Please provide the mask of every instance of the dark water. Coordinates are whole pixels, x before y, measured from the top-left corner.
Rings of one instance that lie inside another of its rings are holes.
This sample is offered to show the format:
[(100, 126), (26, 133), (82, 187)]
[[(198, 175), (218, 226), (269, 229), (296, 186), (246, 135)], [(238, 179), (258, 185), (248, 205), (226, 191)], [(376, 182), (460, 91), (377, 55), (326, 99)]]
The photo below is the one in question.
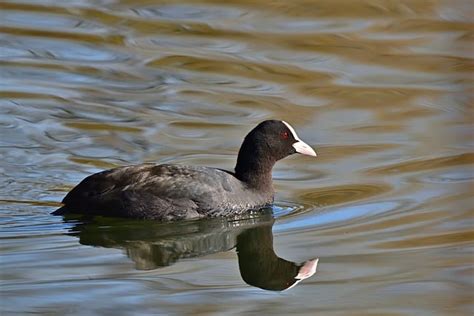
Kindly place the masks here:
[[(0, 24), (0, 164), (1, 314), (167, 314), (220, 315), (224, 314), (425, 315), (469, 315), (474, 313), (473, 190), (474, 171), (472, 90), (473, 50), (473, 1), (348, 1), (118, 1), (113, 0), (31, 1), (1, 1)], [(232, 169), (242, 137), (259, 121), (272, 118), (284, 119), (294, 126), (301, 137), (316, 148), (319, 158), (295, 156), (278, 163), (274, 173), (277, 196), (273, 214), (253, 215), (246, 219), (230, 221), (217, 220), (171, 224), (105, 219), (67, 218), (49, 216), (68, 190), (87, 175), (111, 167), (144, 162), (177, 162)], [(318, 273), (285, 292), (260, 289), (271, 282), (282, 284), (300, 263), (319, 257)], [(263, 272), (252, 276), (248, 266)]]

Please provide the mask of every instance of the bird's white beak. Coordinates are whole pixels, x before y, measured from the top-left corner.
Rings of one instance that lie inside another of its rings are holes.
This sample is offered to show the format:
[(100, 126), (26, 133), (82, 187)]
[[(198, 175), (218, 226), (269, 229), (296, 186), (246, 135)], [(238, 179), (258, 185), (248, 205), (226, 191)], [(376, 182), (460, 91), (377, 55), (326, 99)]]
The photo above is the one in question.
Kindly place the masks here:
[(284, 121), (282, 121), (288, 128), (297, 142), (296, 142), (292, 145), (296, 152), (305, 155), (307, 155), (315, 157), (317, 156), (316, 152), (307, 144), (300, 139), (296, 133), (296, 132), (292, 126), (288, 123)]
[(317, 156), (316, 152), (307, 144), (304, 142), (300, 140), (299, 140), (291, 146), (297, 151), (295, 152), (305, 155), (307, 155), (315, 157)]

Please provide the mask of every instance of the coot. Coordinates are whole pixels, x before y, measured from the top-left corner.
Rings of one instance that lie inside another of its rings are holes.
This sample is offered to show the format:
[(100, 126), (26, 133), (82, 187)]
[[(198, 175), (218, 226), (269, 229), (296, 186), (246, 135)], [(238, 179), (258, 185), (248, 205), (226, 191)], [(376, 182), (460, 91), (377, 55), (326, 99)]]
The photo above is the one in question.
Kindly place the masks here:
[(238, 154), (235, 172), (207, 167), (172, 164), (143, 164), (120, 167), (97, 173), (87, 177), (69, 192), (62, 201), (64, 205), (52, 214), (59, 215), (70, 213), (160, 220), (167, 221), (208, 217), (237, 215), (252, 210), (260, 209), (271, 205), (274, 195), (271, 172), (275, 162), (289, 155), (297, 153), (316, 157), (315, 151), (298, 137), (295, 131), (286, 121), (268, 120), (259, 124), (245, 137)]

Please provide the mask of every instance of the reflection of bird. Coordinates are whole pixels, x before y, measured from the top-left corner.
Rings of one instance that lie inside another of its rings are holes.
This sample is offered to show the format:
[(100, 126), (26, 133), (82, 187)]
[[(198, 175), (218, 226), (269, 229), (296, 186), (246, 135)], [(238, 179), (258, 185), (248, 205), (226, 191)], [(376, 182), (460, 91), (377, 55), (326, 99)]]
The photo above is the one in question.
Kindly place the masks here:
[(167, 164), (163, 165), (145, 164), (117, 168), (105, 171), (89, 176), (69, 192), (62, 202), (66, 204), (52, 214), (58, 215), (72, 213), (164, 220), (173, 220), (241, 214), (250, 209), (259, 209), (273, 203), (273, 193), (271, 172), (275, 162), (294, 153), (316, 156), (314, 150), (298, 138), (293, 128), (287, 122), (271, 120), (262, 122), (246, 136), (240, 149), (234, 173), (227, 171), (206, 167), (175, 165)]
[[(252, 227), (262, 225), (272, 225), (273, 221), (272, 210), (268, 208), (261, 211), (243, 215), (233, 219), (219, 218), (204, 219), (197, 221), (183, 221), (168, 223), (163, 223), (154, 221), (128, 220), (102, 217), (95, 217), (83, 223), (75, 224), (72, 230), (72, 234), (78, 237), (80, 244), (124, 249), (126, 253), (135, 263), (138, 270), (149, 270), (171, 265), (179, 259), (197, 257), (219, 252), (227, 251), (235, 247), (237, 235), (243, 231)], [(70, 221), (68, 216), (65, 221)]]
[(273, 250), (272, 228), (274, 221), (270, 209), (263, 213), (248, 215), (244, 217), (230, 221), (223, 218), (207, 219), (196, 221), (187, 221), (172, 223), (161, 223), (153, 221), (128, 221), (106, 218), (94, 218), (91, 222), (78, 224), (72, 229), (72, 233), (78, 237), (81, 244), (95, 246), (124, 249), (126, 253), (135, 263), (138, 270), (149, 270), (170, 265), (182, 258), (191, 258), (229, 250), (235, 247), (237, 248), (240, 272), (244, 281), (250, 285), (269, 290), (282, 290), (292, 287), (302, 280), (313, 275), (316, 270), (317, 260), (310, 260), (301, 265), (279, 258)]
[(318, 259), (309, 260), (300, 265), (286, 260), (277, 256), (274, 251), (273, 246), (273, 236), (271, 231), (272, 225), (266, 225), (248, 229), (237, 236), (237, 249), (240, 273), (244, 281), (249, 284), (266, 290), (281, 291), (292, 287), (302, 280), (312, 276), (316, 271)]

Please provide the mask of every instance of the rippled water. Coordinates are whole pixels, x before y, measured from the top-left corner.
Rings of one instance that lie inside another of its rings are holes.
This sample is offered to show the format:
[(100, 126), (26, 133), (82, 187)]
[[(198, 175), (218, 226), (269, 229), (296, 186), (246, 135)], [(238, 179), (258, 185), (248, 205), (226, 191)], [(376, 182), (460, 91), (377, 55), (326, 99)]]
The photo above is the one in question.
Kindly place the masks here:
[[(416, 315), (468, 315), (474, 313), (474, 298), (472, 189), (474, 174), (472, 91), (473, 41), (473, 1), (352, 1), (146, 1), (108, 0), (40, 1), (1, 1), (0, 36), (1, 75), (0, 114), (1, 296), (1, 314), (91, 314), (233, 314)], [(142, 162), (178, 162), (232, 169), (242, 137), (259, 121), (272, 118), (283, 119), (293, 124), (301, 137), (317, 149), (318, 159), (295, 155), (278, 163), (274, 173), (277, 196), (273, 214), (239, 221), (210, 221), (170, 224), (116, 220), (53, 217), (49, 214), (72, 186), (89, 174), (111, 167)], [(319, 256), (318, 272), (286, 292), (262, 291), (262, 282), (273, 282), (284, 275), (281, 267), (268, 275), (268, 264), (287, 261), (289, 267)], [(263, 270), (264, 281), (244, 275), (247, 266)]]

